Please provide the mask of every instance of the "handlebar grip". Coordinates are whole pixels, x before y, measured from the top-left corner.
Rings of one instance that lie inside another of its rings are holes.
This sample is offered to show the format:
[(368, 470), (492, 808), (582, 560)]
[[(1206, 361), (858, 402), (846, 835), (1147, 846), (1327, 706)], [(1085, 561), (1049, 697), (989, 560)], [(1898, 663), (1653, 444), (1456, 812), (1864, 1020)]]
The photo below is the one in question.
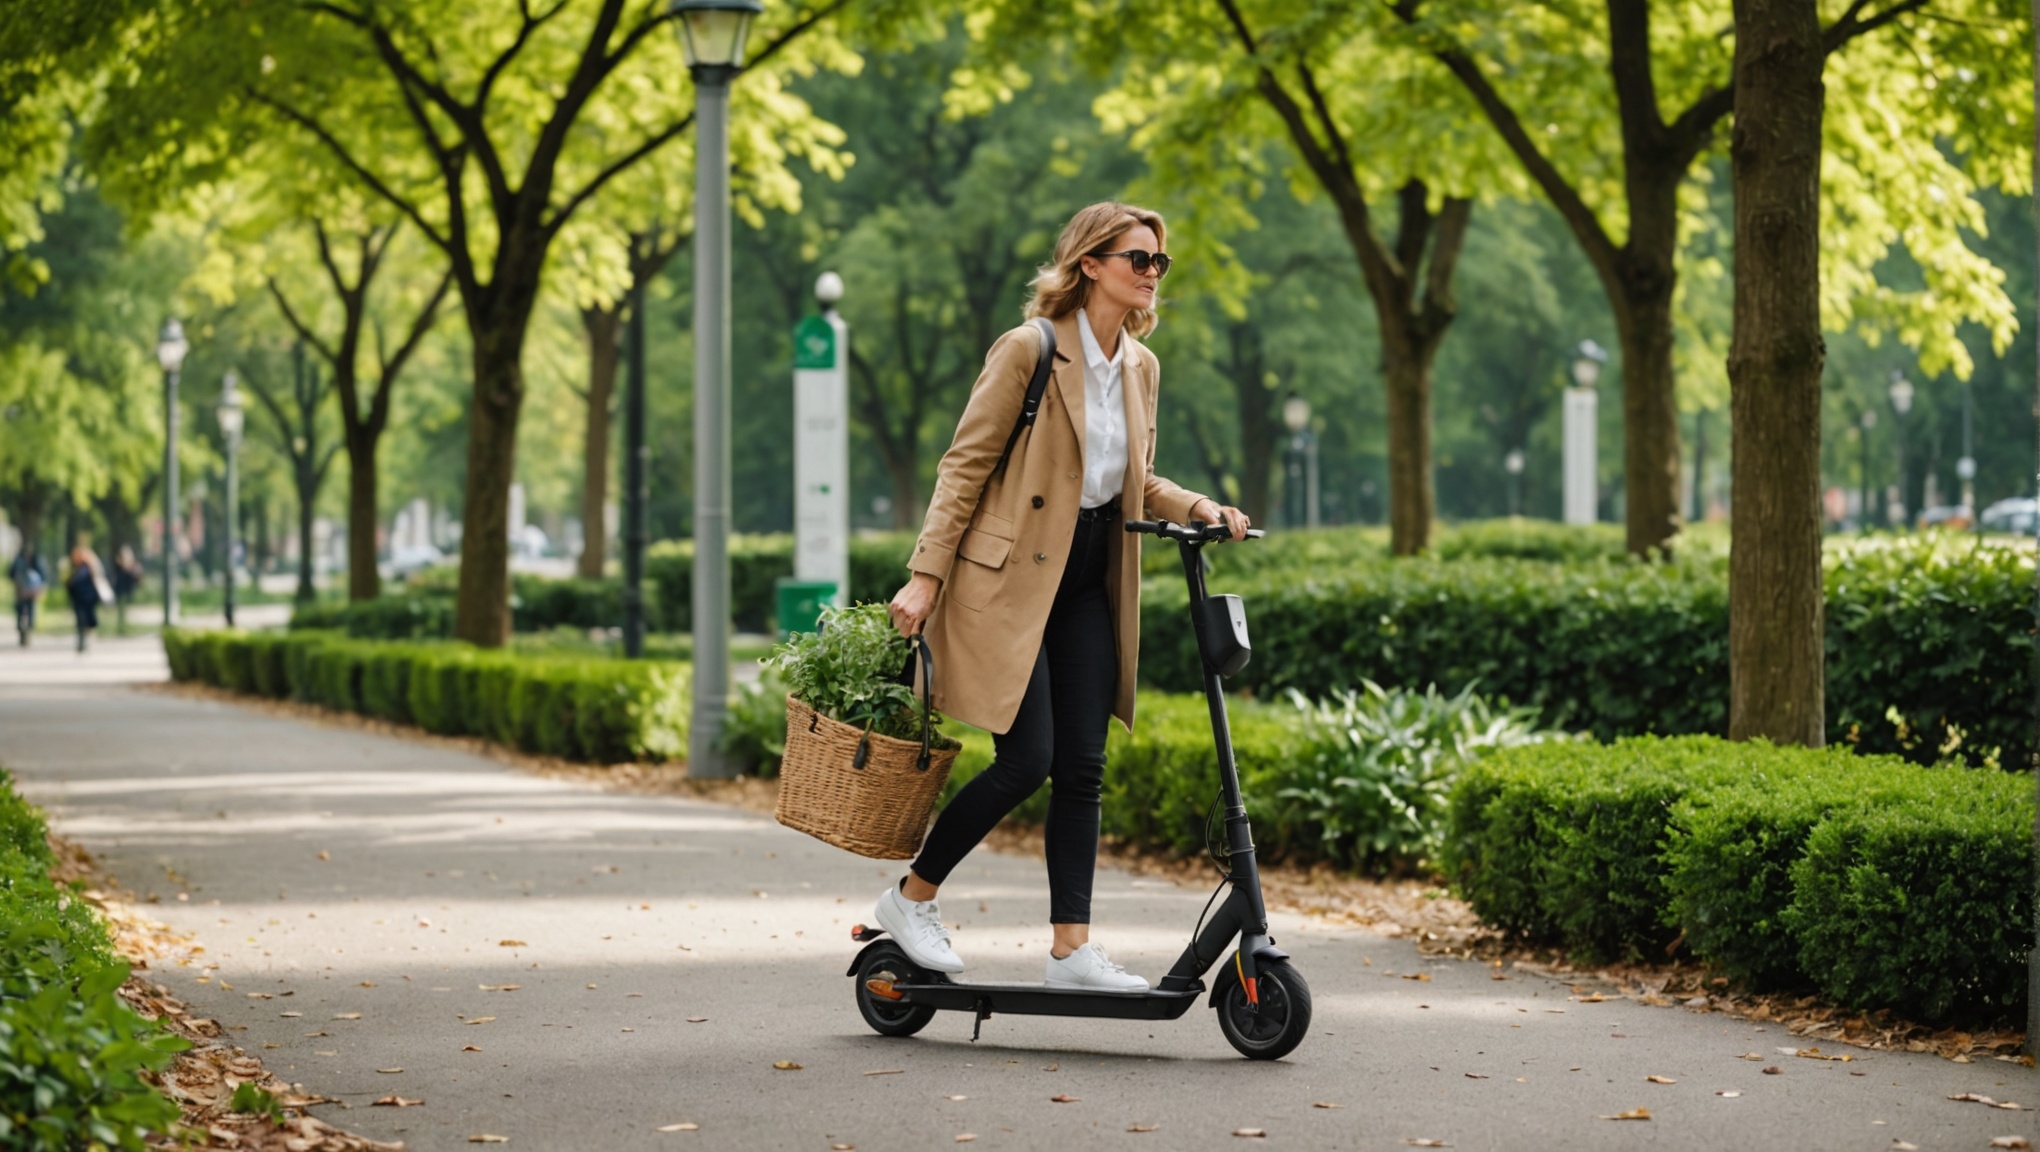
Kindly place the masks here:
[(1129, 533), (1157, 533), (1160, 527), (1160, 523), (1137, 520), (1129, 520), (1124, 522), (1124, 530)]
[(1246, 536), (1251, 539), (1260, 539), (1265, 538), (1266, 532), (1260, 529), (1249, 529)]

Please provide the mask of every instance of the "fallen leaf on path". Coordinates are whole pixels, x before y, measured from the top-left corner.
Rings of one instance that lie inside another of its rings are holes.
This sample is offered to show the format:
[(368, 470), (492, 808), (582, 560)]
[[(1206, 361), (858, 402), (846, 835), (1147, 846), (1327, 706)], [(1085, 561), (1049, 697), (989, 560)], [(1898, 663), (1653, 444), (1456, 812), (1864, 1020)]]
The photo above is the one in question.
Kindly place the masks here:
[(1648, 1075), (1645, 1079), (1649, 1082), (1668, 1085), (1678, 1083), (1675, 1079), (1659, 1075)]
[(1597, 993), (1593, 995), (1569, 997), (1572, 1001), (1580, 1003), (1599, 1003), (1604, 1002), (1609, 998)]
[(401, 1067), (392, 1067), (388, 1068), (381, 1068), (375, 1070), (380, 1074), (400, 1074), (405, 1070)]
[(954, 1143), (967, 1143), (975, 1141), (977, 1137), (975, 1133), (958, 1133), (954, 1138)]
[(1334, 1109), (1341, 1108), (1342, 1104), (1331, 1102), (1319, 1101), (1312, 1104), (1313, 1108), (1328, 1109)]
[(960, 1102), (968, 1099), (968, 1095), (946, 1095), (945, 1099), (954, 1102)]
[(529, 946), (526, 942), (520, 940), (510, 939), (501, 939), (498, 946), (516, 948)]
[(1408, 980), (1425, 982), (1429, 982), (1433, 979), (1431, 973), (1416, 973), (1412, 974), (1403, 974), (1402, 978)]
[(855, 1152), (855, 1145), (846, 1143), (836, 1143), (830, 1145), (831, 1152)]
[(1075, 1097), (1065, 1094), (1059, 1093), (1049, 1098), (1051, 1102), (1060, 1103), (1065, 1103), (1080, 1102), (1080, 1098)]
[(1432, 1148), (1444, 1148), (1452, 1146), (1442, 1140), (1434, 1138), (1406, 1138), (1401, 1142), (1410, 1146)]
[(374, 981), (361, 981), (358, 985), (359, 987), (368, 988), (374, 988), (378, 986)]
[(509, 1137), (495, 1134), (482, 1133), (468, 1136), (467, 1143), (509, 1143)]
[(870, 1070), (863, 1073), (866, 1077), (877, 1076), (884, 1076), (904, 1073), (905, 1069), (880, 1069), (876, 1070)]
[(1233, 1131), (1232, 1135), (1236, 1137), (1253, 1138), (1264, 1138), (1268, 1135), (1264, 1129), (1256, 1128), (1240, 1128)]
[(283, 1018), (298, 1018), (303, 1016), (303, 1013), (299, 1011), (286, 1011), (279, 1014)]
[(246, 994), (247, 998), (261, 1000), (269, 1000), (274, 998), (272, 994), (260, 992), (251, 992)]
[(1652, 1117), (1648, 1109), (1643, 1107), (1639, 1107), (1634, 1109), (1613, 1115), (1604, 1115), (1597, 1118), (1609, 1120), (1631, 1120), (1650, 1121)]
[(493, 1016), (479, 1016), (464, 1021), (469, 1025), (477, 1025), (495, 1021), (497, 1018)]
[(1902, 1140), (1894, 1139), (1890, 1147), (1891, 1152), (1919, 1152), (1918, 1145)]
[(1735, 1098), (1740, 1096), (1741, 1092), (1737, 1090), (1716, 1090), (1715, 1095), (1726, 1098)]
[(1954, 1101), (1972, 1102), (1999, 1109), (2017, 1111), (2031, 1111), (2032, 1109), (2014, 1102), (1999, 1102), (1988, 1096), (1975, 1093), (1950, 1094), (1947, 1099)]
[(1737, 1058), (1749, 1061), (1760, 1061), (1765, 1058), (1759, 1053), (1753, 1052), (1746, 1052)]
[(771, 1066), (776, 1070), (802, 1070), (803, 1065), (797, 1062), (789, 1060), (782, 1060), (776, 1062)]
[(2012, 1135), (1993, 1138), (1988, 1146), (1995, 1149), (2031, 1149), (2030, 1140), (2023, 1136)]
[(1132, 1124), (1125, 1130), (1130, 1133), (1150, 1133), (1158, 1130), (1159, 1125), (1151, 1124)]
[(1486, 1079), (1490, 1077), (1486, 1074), (1483, 1074), (1468, 1072), (1463, 1075), (1470, 1079)]
[(482, 1049), (473, 1045), (467, 1045), (463, 1047), (462, 1051), (467, 1052), (481, 1052)]
[(329, 851), (325, 850), (320, 850), (317, 854), (317, 859), (324, 861), (328, 861), (331, 859)]
[(622, 1027), (620, 1032), (627, 1033), (634, 1033), (635, 1029), (632, 1027)]
[(697, 1131), (700, 1125), (691, 1122), (687, 1122), (661, 1126), (655, 1130), (662, 1132)]
[(347, 1013), (335, 1014), (332, 1018), (336, 1020), (358, 1020), (362, 1019), (362, 1014), (357, 1011), (352, 1013)]
[(1855, 1058), (1849, 1054), (1841, 1054), (1837, 1055), (1824, 1053), (1817, 1047), (1795, 1050), (1787, 1050), (1790, 1054), (1803, 1058), (1840, 1062), (1850, 1062)]
[(372, 1106), (385, 1106), (401, 1108), (415, 1106), (420, 1106), (424, 1104), (423, 1099), (408, 1098), (393, 1094), (378, 1098), (372, 1102)]
[(706, 1022), (709, 1018), (702, 1016), (694, 1016), (686, 1018), (686, 1022), (691, 1023), (697, 1023)]
[(1781, 1075), (1783, 1071), (1779, 1066), (1768, 1066), (1761, 1070), (1764, 1075)]
[(478, 985), (479, 990), (488, 991), (514, 991), (521, 988), (520, 984), (512, 983), (499, 985), (483, 984)]
[(1052, 1072), (1059, 1071), (1059, 1062), (1052, 1062), (1050, 1065), (1044, 1066), (1042, 1070), (1048, 1072)]
[(219, 981), (219, 987), (224, 990), (231, 991), (235, 990), (235, 987), (224, 979)]

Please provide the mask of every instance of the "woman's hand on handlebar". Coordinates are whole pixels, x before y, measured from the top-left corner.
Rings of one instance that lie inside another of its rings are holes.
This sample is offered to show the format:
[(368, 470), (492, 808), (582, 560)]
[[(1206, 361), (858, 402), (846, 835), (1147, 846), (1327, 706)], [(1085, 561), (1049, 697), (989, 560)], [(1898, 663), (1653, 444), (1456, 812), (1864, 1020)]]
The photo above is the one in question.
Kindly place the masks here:
[(1214, 524), (1223, 522), (1231, 533), (1231, 540), (1238, 541), (1246, 539), (1246, 533), (1251, 524), (1250, 518), (1237, 507), (1220, 505), (1207, 497), (1192, 509), (1192, 518)]
[(919, 632), (933, 609), (941, 584), (938, 578), (926, 573), (917, 573), (894, 596), (888, 606), (889, 617), (902, 636), (911, 637)]

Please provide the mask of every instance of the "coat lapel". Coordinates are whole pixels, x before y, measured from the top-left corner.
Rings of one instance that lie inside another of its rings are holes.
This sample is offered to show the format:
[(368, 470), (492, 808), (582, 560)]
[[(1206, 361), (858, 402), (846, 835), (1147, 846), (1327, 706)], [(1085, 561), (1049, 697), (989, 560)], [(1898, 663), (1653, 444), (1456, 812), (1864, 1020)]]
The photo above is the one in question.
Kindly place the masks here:
[(1081, 461), (1086, 437), (1085, 358), (1078, 326), (1077, 313), (1073, 311), (1055, 322), (1057, 349), (1054, 381), (1073, 426)]

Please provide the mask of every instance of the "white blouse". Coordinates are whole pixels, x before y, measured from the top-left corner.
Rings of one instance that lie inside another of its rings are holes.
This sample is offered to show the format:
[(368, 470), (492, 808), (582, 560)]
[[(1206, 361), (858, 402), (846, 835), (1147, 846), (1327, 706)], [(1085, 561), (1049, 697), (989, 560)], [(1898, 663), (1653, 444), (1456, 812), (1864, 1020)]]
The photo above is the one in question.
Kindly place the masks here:
[(1078, 324), (1085, 363), (1085, 462), (1081, 506), (1086, 509), (1101, 506), (1121, 495), (1126, 467), (1128, 443), (1121, 383), (1127, 340), (1123, 332), (1113, 357), (1107, 360), (1085, 313), (1079, 309)]

